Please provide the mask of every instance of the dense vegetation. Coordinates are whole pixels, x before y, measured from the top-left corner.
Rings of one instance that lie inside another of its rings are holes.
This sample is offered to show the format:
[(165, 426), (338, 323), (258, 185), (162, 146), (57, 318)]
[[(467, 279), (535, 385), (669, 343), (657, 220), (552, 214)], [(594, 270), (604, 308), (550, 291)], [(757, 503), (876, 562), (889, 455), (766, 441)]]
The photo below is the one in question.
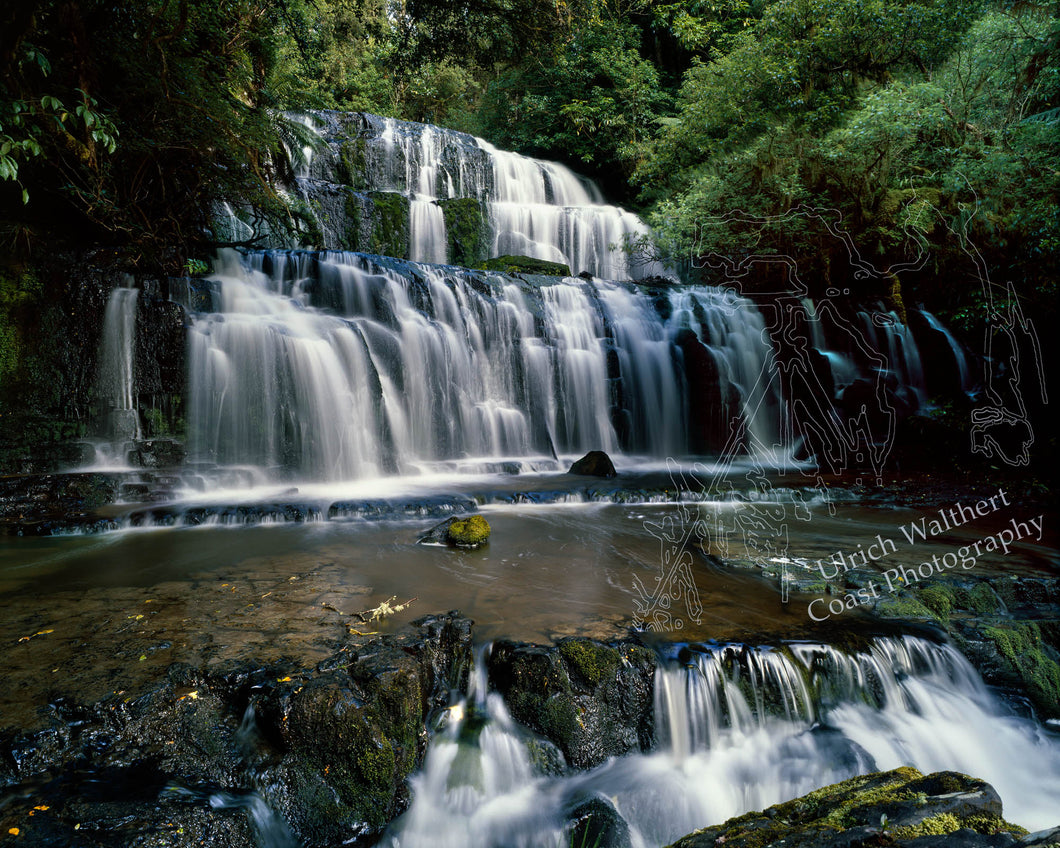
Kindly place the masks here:
[[(0, 17), (0, 192), (4, 248), (25, 249), (57, 232), (123, 248), (134, 261), (171, 269), (204, 246), (210, 203), (216, 199), (255, 207), (280, 221), (299, 215), (274, 190), (286, 167), (284, 148), (302, 129), (285, 111), (312, 106), (364, 110), (455, 126), (528, 153), (566, 160), (600, 179), (612, 195), (651, 212), (665, 249), (676, 255), (766, 248), (794, 256), (827, 274), (843, 248), (829, 231), (830, 218), (789, 214), (800, 207), (834, 209), (862, 251), (899, 261), (923, 244), (941, 266), (975, 244), (991, 265), (1049, 295), (1056, 275), (1060, 134), (1060, 28), (1051, 5), (945, 0), (439, 0), (395, 4), (382, 0), (148, 0), (122, 5), (94, 0), (20, 0)], [(742, 223), (722, 219), (740, 209)]]

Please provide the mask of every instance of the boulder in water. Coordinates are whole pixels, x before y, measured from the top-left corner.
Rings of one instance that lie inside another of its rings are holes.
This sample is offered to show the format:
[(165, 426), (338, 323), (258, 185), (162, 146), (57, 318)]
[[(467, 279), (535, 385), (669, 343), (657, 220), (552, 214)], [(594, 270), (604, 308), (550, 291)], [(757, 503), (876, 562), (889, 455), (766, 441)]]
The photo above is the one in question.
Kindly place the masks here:
[(675, 842), (670, 848), (710, 848), (722, 844), (739, 848), (783, 843), (794, 848), (832, 848), (876, 845), (963, 848), (1017, 846), (1022, 829), (1001, 819), (1001, 802), (995, 790), (985, 782), (956, 772), (940, 772), (925, 777), (914, 768), (904, 767), (887, 772), (858, 776), (759, 812), (752, 812), (695, 832)]
[(599, 848), (631, 848), (632, 844), (628, 825), (617, 812), (613, 804), (602, 796), (596, 796), (581, 803), (570, 812), (570, 837), (569, 844), (573, 846), (595, 846)]
[(604, 451), (591, 451), (571, 465), (568, 473), (589, 476), (612, 478), (616, 476), (616, 470), (609, 456)]
[(422, 544), (444, 544), (454, 547), (469, 549), (475, 549), (487, 544), (491, 530), (490, 526), (482, 515), (475, 514), (463, 518), (453, 517), (435, 526), (417, 540)]

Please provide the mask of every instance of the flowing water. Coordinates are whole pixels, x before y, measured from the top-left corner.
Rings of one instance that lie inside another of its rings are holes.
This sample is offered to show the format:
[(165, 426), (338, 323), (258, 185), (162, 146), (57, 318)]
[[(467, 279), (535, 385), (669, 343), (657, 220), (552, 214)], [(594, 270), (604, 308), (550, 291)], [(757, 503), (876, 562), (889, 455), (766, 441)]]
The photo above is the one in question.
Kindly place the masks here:
[[(456, 199), (472, 200), (482, 204), (486, 213), (488, 256), (517, 255), (567, 264), (574, 275), (583, 272), (610, 279), (642, 278), (667, 271), (661, 264), (626, 253), (624, 245), (648, 238), (648, 227), (634, 214), (605, 202), (595, 184), (558, 163), (539, 160), (498, 149), (483, 139), (439, 127), (367, 115), (357, 137), (363, 170), (353, 177), (371, 191), (400, 194), (409, 200), (409, 259), (439, 264), (449, 261), (445, 202)], [(331, 182), (342, 169), (342, 146), (348, 143), (346, 132), (330, 126), (334, 116), (319, 115), (324, 132), (337, 139), (333, 149), (325, 149), (299, 179), (299, 188), (311, 199), (317, 181)]]
[[(159, 634), (136, 664), (85, 670), (78, 697), (103, 696), (117, 674), (156, 674), (170, 662), (197, 663), (207, 641), (238, 657), (317, 656), (316, 634), (344, 626), (329, 609), (369, 608), (392, 597), (417, 599), (410, 613), (380, 627), (399, 627), (419, 614), (458, 607), (475, 620), (478, 638), (620, 637), (677, 563), (688, 569), (671, 624), (683, 644), (667, 653), (655, 680), (657, 750), (609, 762), (590, 772), (557, 774), (541, 765), (546, 744), (515, 724), (485, 679), (483, 647), (467, 694), (453, 703), (413, 784), (413, 805), (385, 836), (389, 846), (549, 846), (567, 844), (570, 812), (594, 797), (615, 809), (637, 847), (663, 845), (692, 830), (865, 771), (902, 765), (969, 772), (996, 785), (1010, 819), (1033, 828), (1053, 824), (1051, 799), (1060, 796), (1060, 748), (1038, 724), (1008, 712), (953, 649), (914, 637), (880, 637), (860, 655), (824, 645), (829, 636), (866, 627), (857, 610), (819, 626), (807, 616), (806, 599), (777, 592), (776, 562), (813, 572), (813, 562), (910, 523), (916, 513), (867, 508), (825, 488), (802, 437), (840, 426), (848, 390), (910, 412), (926, 409), (930, 367), (924, 332), (943, 338), (958, 393), (975, 389), (962, 347), (929, 312), (908, 325), (882, 306), (844, 312), (828, 299), (794, 304), (791, 325), (771, 323), (768, 307), (725, 288), (611, 281), (657, 273), (655, 266), (631, 267), (617, 244), (647, 232), (636, 217), (605, 202), (594, 186), (563, 167), (498, 150), (482, 140), (424, 125), (372, 118), (361, 140), (370, 191), (398, 193), (408, 199), (410, 261), (352, 253), (273, 250), (222, 254), (208, 280), (188, 282), (188, 464), (165, 478), (170, 504), (139, 504), (142, 485), (106, 514), (104, 525), (122, 532), (33, 539), (0, 548), (0, 585), (5, 591), (5, 636), (51, 633), (49, 665), (75, 667), (86, 634), (115, 609), (122, 615), (159, 597)], [(484, 205), (492, 255), (519, 254), (568, 263), (580, 277), (508, 277), (449, 266), (445, 202), (462, 197)], [(112, 442), (138, 438), (134, 356), (136, 289), (119, 288), (106, 309), (100, 391), (125, 429)], [(459, 551), (416, 544), (418, 536), (447, 515), (478, 508), (488, 516), (495, 534), (482, 551)], [(291, 845), (288, 827), (249, 789), (173, 789), (218, 809), (245, 807), (264, 845)], [(1052, 536), (980, 558), (979, 569), (1035, 570), (1058, 559)], [(924, 541), (894, 559), (910, 565), (995, 531), (1009, 515)], [(798, 422), (781, 373), (811, 372), (818, 362), (817, 420)], [(609, 451), (622, 474), (614, 484), (557, 474), (588, 449)], [(296, 172), (303, 187), (334, 172), (338, 152), (307, 150)], [(6, 668), (11, 693), (38, 680), (40, 663)], [(883, 450), (893, 436), (894, 416), (863, 437)], [(41, 621), (40, 593), (46, 586), (58, 628)], [(250, 236), (233, 209), (225, 210), (233, 238)], [(28, 708), (15, 697), (3, 702), (5, 714)], [(757, 647), (758, 636), (801, 640)], [(707, 454), (692, 483), (683, 475)]]
[[(195, 297), (212, 305), (194, 315), (189, 335), (189, 451), (194, 462), (257, 468), (261, 479), (350, 480), (460, 468), (482, 471), (506, 461), (517, 469), (559, 467), (588, 450), (655, 457), (686, 456), (699, 450), (730, 451), (733, 432), (744, 434), (734, 452), (767, 453), (774, 465), (797, 450), (799, 439), (788, 416), (774, 347), (759, 308), (731, 291), (701, 285), (653, 289), (592, 278), (537, 278), (533, 283), (486, 273), (351, 254), (271, 251), (225, 256)], [(831, 348), (811, 302), (806, 311), (815, 349), (828, 358), (837, 390), (857, 380), (884, 390), (884, 377), (914, 410), (924, 403), (924, 374), (915, 337), (891, 314), (862, 312), (859, 347), (850, 354)], [(801, 427), (815, 432), (829, 422), (802, 421)]]
[(386, 845), (396, 846), (555, 846), (569, 843), (566, 826), (572, 811), (590, 798), (603, 798), (628, 825), (633, 848), (665, 845), (695, 829), (804, 794), (824, 785), (874, 770), (911, 765), (926, 773), (942, 769), (992, 776), (1009, 818), (1033, 828), (1053, 825), (1053, 802), (1060, 792), (1060, 741), (1043, 733), (1033, 722), (1012, 715), (987, 691), (972, 668), (954, 649), (918, 638), (878, 638), (866, 652), (851, 655), (821, 644), (797, 643), (777, 648), (736, 645), (689, 646), (658, 670), (655, 684), (658, 751), (612, 760), (590, 772), (549, 775), (539, 767), (541, 743), (511, 721), (501, 697), (484, 689), (481, 653), (468, 695), (452, 706), (446, 724), (434, 737), (424, 769), (414, 780), (412, 808), (392, 826)]

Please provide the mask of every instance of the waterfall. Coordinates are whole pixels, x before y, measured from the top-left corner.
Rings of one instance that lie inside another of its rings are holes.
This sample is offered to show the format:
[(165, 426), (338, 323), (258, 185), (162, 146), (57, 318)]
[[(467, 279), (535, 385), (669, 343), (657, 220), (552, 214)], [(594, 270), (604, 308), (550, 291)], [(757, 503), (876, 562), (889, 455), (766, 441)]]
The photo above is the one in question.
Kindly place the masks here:
[[(332, 148), (328, 162), (316, 157), (308, 175), (299, 177), (299, 188), (309, 202), (343, 192), (342, 185), (351, 180), (358, 192), (399, 194), (408, 200), (408, 259), (439, 264), (454, 259), (448, 255), (449, 226), (443, 206), (448, 201), (462, 199), (480, 202), (485, 210), (486, 242), (479, 258), (518, 255), (568, 264), (573, 274), (584, 272), (609, 279), (640, 278), (665, 273), (665, 267), (651, 261), (631, 261), (622, 245), (649, 237), (648, 227), (634, 214), (605, 202), (596, 185), (562, 165), (500, 150), (483, 139), (431, 125), (361, 114), (317, 113), (322, 135)], [(335, 247), (349, 243), (348, 224), (343, 215), (324, 215), (325, 245)]]
[(775, 403), (763, 403), (761, 386), (773, 353), (751, 302), (702, 286), (671, 295), (675, 307), (665, 309), (638, 286), (593, 279), (561, 278), (532, 284), (510, 277), (333, 252), (321, 254), (275, 251), (240, 256), (227, 253), (211, 280), (213, 311), (196, 314), (189, 332), (190, 456), (201, 461), (259, 468), (274, 476), (321, 480), (342, 480), (499, 460), (560, 462), (593, 449), (659, 457), (689, 451), (685, 401), (691, 390), (709, 404), (718, 388), (688, 385), (675, 338), (688, 329), (705, 340), (726, 374), (724, 397), (736, 396), (752, 430), (763, 430), (762, 444), (775, 441)]
[(973, 381), (967, 359), (963, 349), (960, 344), (948, 329), (931, 313), (925, 310), (920, 310), (920, 312), (932, 330), (943, 336), (953, 356), (957, 370), (960, 389), (967, 394), (973, 390)]
[(496, 693), (485, 694), (480, 656), (475, 693), (453, 706), (446, 727), (433, 738), (423, 771), (412, 780), (412, 808), (391, 827), (383, 844), (398, 848), (434, 845), (520, 846), (548, 848), (564, 842), (565, 821), (580, 798), (605, 797), (629, 827), (632, 845), (660, 847), (692, 831), (856, 775), (910, 764), (923, 772), (954, 770), (979, 776), (993, 784), (1003, 799), (1006, 818), (1034, 829), (1052, 825), (1053, 800), (1060, 794), (1060, 744), (1030, 720), (1011, 715), (989, 691), (967, 661), (952, 648), (915, 637), (877, 639), (863, 652), (849, 654), (826, 645), (799, 643), (774, 648), (742, 645), (689, 646), (657, 668), (655, 689), (658, 748), (652, 753), (627, 755), (588, 772), (562, 774), (536, 765), (534, 755), (550, 745), (513, 723)]
[(140, 425), (135, 396), (135, 366), (134, 357), (138, 290), (130, 287), (117, 287), (111, 292), (105, 308), (100, 359), (99, 388), (106, 410), (105, 437), (116, 443), (140, 438)]

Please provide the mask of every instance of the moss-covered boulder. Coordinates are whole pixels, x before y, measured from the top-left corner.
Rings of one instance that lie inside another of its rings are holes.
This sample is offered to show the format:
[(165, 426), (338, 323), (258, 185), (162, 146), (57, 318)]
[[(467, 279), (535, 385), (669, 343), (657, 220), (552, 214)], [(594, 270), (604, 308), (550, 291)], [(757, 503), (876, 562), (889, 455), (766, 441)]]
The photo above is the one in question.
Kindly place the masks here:
[(497, 271), (508, 274), (525, 274), (566, 277), (571, 275), (569, 265), (525, 256), (505, 255), (489, 259), (477, 266), (481, 270), (488, 270)]
[(453, 517), (433, 527), (418, 539), (419, 544), (437, 544), (468, 549), (475, 549), (487, 544), (491, 531), (490, 525), (483, 516), (476, 514), (461, 518)]
[(450, 544), (458, 547), (469, 548), (476, 548), (485, 545), (488, 541), (491, 531), (490, 525), (483, 516), (477, 514), (456, 520), (449, 526), (447, 538)]
[(1057, 651), (1043, 636), (1043, 624), (1048, 629), (1048, 623), (1022, 622), (988, 627), (984, 629), (985, 634), (995, 645), (1011, 671), (1020, 681), (1024, 690), (1045, 718), (1060, 718), (1060, 665), (1057, 661)]
[[(956, 772), (940, 772), (925, 777), (915, 769), (906, 767), (891, 771), (855, 777), (759, 812), (747, 813), (719, 825), (699, 830), (677, 841), (671, 848), (758, 848), (782, 844), (788, 848), (859, 848), (863, 846), (919, 846), (938, 845), (973, 847), (1014, 845), (1027, 831), (1002, 819), (1001, 801), (995, 790), (983, 781)], [(923, 841), (923, 837), (944, 837), (944, 842)]]
[(438, 202), (444, 214), (449, 263), (470, 268), (483, 261), (488, 255), (490, 244), (488, 211), (484, 203), (474, 198), (454, 198)]
[(490, 682), (503, 695), (514, 718), (547, 738), (561, 750), (570, 766), (589, 769), (611, 757), (651, 748), (654, 743), (653, 706), (653, 683), (656, 664), (654, 652), (634, 643), (609, 645), (586, 639), (564, 639), (555, 647), (499, 641), (494, 647), (489, 664)]

